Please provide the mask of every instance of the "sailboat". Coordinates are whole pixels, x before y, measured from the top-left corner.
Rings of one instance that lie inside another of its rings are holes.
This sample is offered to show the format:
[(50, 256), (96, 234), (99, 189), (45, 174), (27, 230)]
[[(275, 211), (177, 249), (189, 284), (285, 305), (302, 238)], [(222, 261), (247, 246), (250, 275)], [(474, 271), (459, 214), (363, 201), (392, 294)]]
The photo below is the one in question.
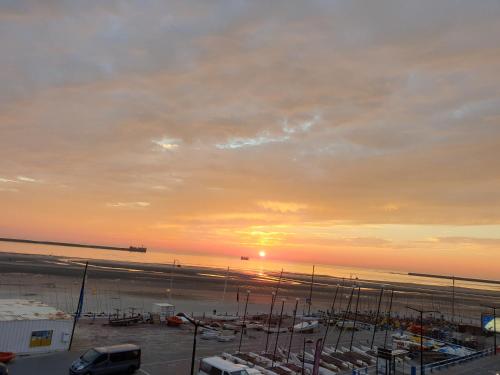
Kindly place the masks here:
[(293, 328), (294, 332), (305, 333), (312, 333), (319, 327), (319, 323), (318, 320), (314, 320), (310, 321), (304, 321), (293, 326)]

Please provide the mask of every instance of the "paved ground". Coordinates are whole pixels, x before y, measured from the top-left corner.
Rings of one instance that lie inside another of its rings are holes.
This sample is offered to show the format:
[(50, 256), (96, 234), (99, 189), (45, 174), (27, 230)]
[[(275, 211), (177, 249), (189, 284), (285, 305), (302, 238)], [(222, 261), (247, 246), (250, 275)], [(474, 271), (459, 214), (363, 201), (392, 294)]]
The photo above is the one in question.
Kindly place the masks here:
[[(111, 327), (100, 324), (81, 323), (77, 330), (72, 351), (47, 355), (19, 358), (10, 366), (11, 375), (32, 375), (37, 374), (46, 375), (67, 375), (70, 364), (86, 350), (92, 347), (124, 343), (136, 343), (142, 348), (142, 367), (138, 374), (147, 375), (189, 375), (193, 340), (193, 329), (189, 324), (181, 328), (176, 328), (154, 325), (142, 325), (127, 327)], [(462, 367), (455, 367), (449, 372), (442, 371), (438, 374), (446, 375), (454, 374), (461, 375), (496, 375), (499, 362), (487, 359), (478, 361)], [(234, 352), (238, 347), (239, 335), (235, 341), (227, 343), (202, 340), (199, 336), (197, 342), (197, 364), (199, 358), (217, 354), (225, 351)], [(249, 331), (248, 336), (243, 336), (242, 351), (261, 351), (265, 349), (266, 336), (264, 332)], [(297, 351), (301, 350), (305, 338), (312, 338), (323, 337), (324, 327), (320, 332), (313, 334), (295, 334), (291, 350)], [(371, 331), (360, 331), (355, 334), (354, 342), (359, 344), (368, 345), (371, 339)], [(326, 345), (335, 345), (338, 337), (339, 330), (330, 328)], [(349, 347), (352, 333), (346, 331), (342, 335), (339, 346)], [(279, 346), (287, 346), (290, 338), (289, 333), (280, 334)], [(273, 351), (276, 340), (276, 335), (270, 335), (269, 348)], [(384, 332), (379, 332), (375, 341), (376, 345), (382, 343), (384, 338)], [(485, 372), (477, 372), (476, 363), (481, 365)]]
[[(148, 375), (183, 374), (189, 374), (193, 340), (193, 331), (191, 326), (186, 326), (182, 328), (161, 327), (156, 325), (142, 325), (127, 327), (110, 327), (99, 324), (82, 324), (77, 330), (73, 351), (33, 357), (18, 358), (10, 367), (11, 375), (22, 375), (45, 374), (56, 375), (67, 374), (70, 364), (86, 350), (94, 346), (124, 343), (134, 343), (140, 345), (142, 349), (142, 366), (140, 373)], [(239, 335), (235, 341), (227, 343), (203, 340), (198, 335), (197, 346), (197, 359), (226, 351), (233, 352), (237, 349), (239, 341)], [(264, 332), (250, 331), (248, 336), (243, 336), (242, 351), (261, 351), (265, 348), (266, 336)], [(323, 336), (324, 330), (315, 334), (295, 334), (292, 346), (297, 351), (302, 348), (304, 338), (314, 338)], [(355, 334), (355, 341), (366, 345), (371, 337), (371, 333), (367, 331), (360, 331)], [(335, 344), (338, 336), (338, 330), (331, 328), (327, 343), (328, 345)], [(352, 333), (345, 331), (341, 338), (340, 345), (349, 346)], [(288, 333), (280, 335), (279, 345), (287, 347), (290, 337)], [(276, 334), (270, 335), (269, 346), (270, 350), (274, 349)], [(383, 341), (383, 332), (377, 336), (377, 342)]]

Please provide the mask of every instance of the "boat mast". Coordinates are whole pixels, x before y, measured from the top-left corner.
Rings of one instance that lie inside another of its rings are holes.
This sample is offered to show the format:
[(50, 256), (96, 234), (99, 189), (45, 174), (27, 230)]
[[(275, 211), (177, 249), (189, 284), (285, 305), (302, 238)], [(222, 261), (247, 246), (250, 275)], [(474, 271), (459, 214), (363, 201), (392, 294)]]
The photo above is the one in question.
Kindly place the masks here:
[(394, 292), (394, 289), (392, 289), (390, 300), (389, 307), (387, 314), (387, 321), (385, 334), (384, 341), (384, 349), (386, 348), (388, 333), (391, 317), (392, 308)]
[(323, 347), (326, 343), (327, 337), (330, 325), (333, 320), (334, 314), (334, 310), (335, 304), (340, 286), (338, 283), (337, 286), (336, 290), (332, 303), (330, 312), (331, 313), (327, 315), (327, 323), (325, 332), (323, 340)]
[(222, 301), (223, 302), (225, 301), (225, 297), (227, 288), (227, 283), (229, 271), (229, 265), (227, 268), (225, 279), (223, 294)]
[(356, 326), (358, 314), (358, 308), (360, 296), (360, 286), (358, 286), (358, 293), (356, 303), (354, 319), (353, 327), (351, 336), (350, 347), (350, 351), (352, 351), (354, 336), (356, 330)]
[(347, 307), (343, 317), (342, 324), (336, 344), (335, 349), (335, 351), (337, 351), (339, 343), (340, 343), (341, 336), (343, 332), (346, 320), (350, 311), (351, 304), (353, 296), (354, 291), (356, 288), (356, 286), (353, 286), (351, 291)]
[(314, 281), (315, 265), (313, 265), (311, 280), (309, 297), (308, 302), (308, 315), (307, 313), (308, 317), (310, 314), (312, 302), (312, 297)]
[(375, 338), (376, 330), (377, 330), (378, 320), (380, 312), (381, 303), (383, 295), (384, 290), (383, 286), (380, 291), (379, 299), (378, 304), (377, 311), (374, 324), (374, 329), (370, 348), (373, 349), (374, 342)]

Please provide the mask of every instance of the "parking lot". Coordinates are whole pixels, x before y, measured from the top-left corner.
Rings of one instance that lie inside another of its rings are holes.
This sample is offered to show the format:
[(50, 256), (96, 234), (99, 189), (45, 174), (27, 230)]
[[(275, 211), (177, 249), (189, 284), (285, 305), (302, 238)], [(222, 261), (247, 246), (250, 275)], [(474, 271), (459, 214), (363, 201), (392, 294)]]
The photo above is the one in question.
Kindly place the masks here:
[[(98, 322), (81, 322), (77, 329), (72, 350), (68, 352), (62, 352), (50, 354), (25, 357), (18, 357), (9, 367), (11, 375), (32, 375), (36, 374), (67, 375), (70, 364), (87, 350), (93, 347), (129, 343), (138, 344), (142, 349), (142, 367), (136, 374), (153, 375), (162, 375), (171, 374), (188, 375), (190, 371), (191, 358), (193, 341), (193, 326), (185, 325), (179, 328), (147, 324), (125, 327), (111, 327)], [(443, 375), (453, 374), (468, 375), (497, 375), (500, 368), (500, 355), (478, 360), (438, 372)], [(219, 342), (197, 338), (196, 365), (200, 358), (219, 354), (223, 352), (233, 352), (237, 350), (240, 336), (231, 342)], [(264, 351), (266, 342), (266, 334), (261, 331), (249, 330), (247, 335), (243, 336), (241, 351)], [(296, 352), (302, 350), (304, 339), (315, 339), (324, 335), (324, 326), (319, 331), (313, 334), (294, 334), (292, 350)], [(372, 332), (365, 330), (354, 333), (354, 345), (370, 345)], [(335, 345), (340, 331), (332, 327), (329, 331), (327, 345)], [(352, 331), (343, 331), (339, 346), (349, 347)], [(287, 347), (289, 343), (290, 333), (281, 333), (279, 339), (278, 346)], [(375, 345), (382, 345), (384, 340), (385, 332), (378, 332), (376, 336)], [(271, 334), (269, 338), (269, 350), (273, 351), (276, 341), (276, 334)], [(313, 344), (308, 344), (308, 351)]]
[[(191, 361), (193, 338), (193, 327), (187, 324), (181, 328), (153, 325), (141, 325), (125, 327), (116, 327), (104, 326), (99, 323), (91, 324), (82, 322), (77, 330), (73, 347), (71, 351), (51, 354), (17, 358), (10, 366), (11, 375), (31, 375), (35, 374), (66, 375), (70, 364), (86, 350), (92, 347), (126, 343), (133, 343), (139, 345), (142, 349), (142, 367), (138, 374), (154, 375), (177, 374), (189, 374)], [(233, 352), (238, 348), (239, 336), (232, 342), (222, 342), (202, 340), (198, 335), (196, 355), (197, 359), (226, 351)], [(244, 335), (242, 342), (242, 351), (261, 351), (265, 349), (266, 335), (263, 331), (254, 331), (248, 330), (248, 335)], [(311, 338), (322, 337), (324, 333), (324, 327), (319, 332), (312, 334), (294, 334), (292, 349), (301, 350), (304, 338)], [(355, 333), (355, 341), (366, 345), (371, 338), (371, 333), (367, 331), (361, 331)], [(338, 330), (330, 329), (327, 345), (335, 345), (338, 335)], [(279, 346), (288, 346), (290, 333), (282, 333), (279, 339)], [(349, 346), (351, 336), (351, 332), (344, 331), (340, 345)], [(269, 347), (273, 350), (276, 340), (276, 334), (269, 335)], [(383, 340), (383, 333), (378, 333), (376, 342)]]

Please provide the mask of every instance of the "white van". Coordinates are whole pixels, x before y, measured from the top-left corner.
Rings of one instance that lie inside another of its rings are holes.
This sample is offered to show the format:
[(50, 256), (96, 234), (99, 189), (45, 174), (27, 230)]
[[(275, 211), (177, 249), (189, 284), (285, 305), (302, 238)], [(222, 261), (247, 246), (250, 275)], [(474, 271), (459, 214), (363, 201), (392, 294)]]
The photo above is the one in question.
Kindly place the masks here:
[(234, 363), (226, 360), (220, 357), (214, 356), (201, 359), (200, 364), (198, 375), (254, 375), (261, 374), (260, 372), (254, 369), (251, 369), (244, 365)]

